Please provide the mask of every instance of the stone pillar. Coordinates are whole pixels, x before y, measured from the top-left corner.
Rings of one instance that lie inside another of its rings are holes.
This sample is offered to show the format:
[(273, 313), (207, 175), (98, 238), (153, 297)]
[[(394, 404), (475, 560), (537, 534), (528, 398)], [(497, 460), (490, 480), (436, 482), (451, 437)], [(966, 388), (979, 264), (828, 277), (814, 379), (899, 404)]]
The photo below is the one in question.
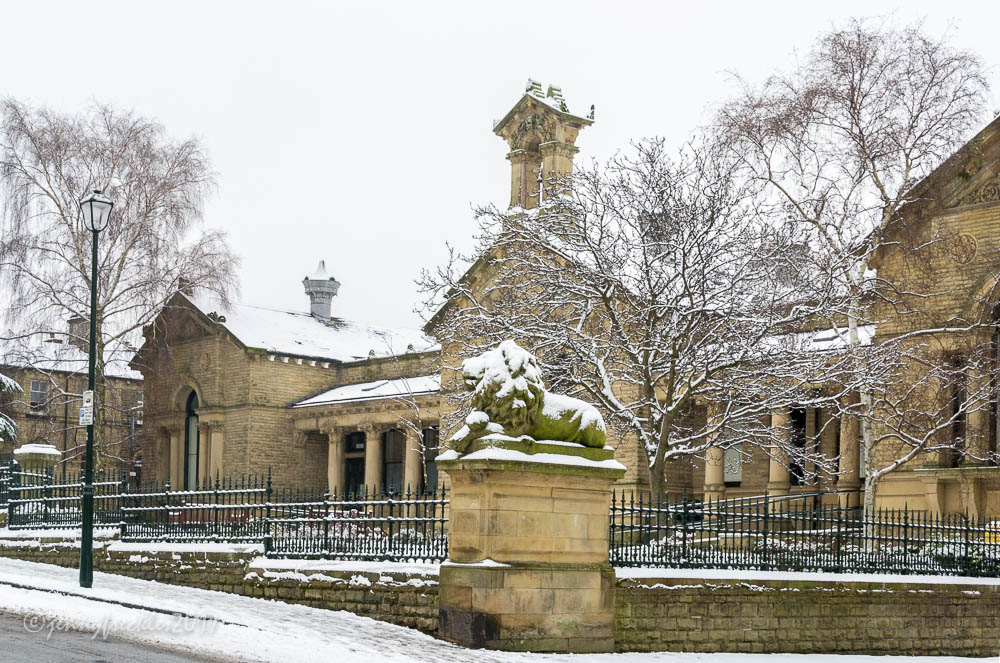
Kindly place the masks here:
[(210, 484), (215, 477), (209, 473), (211, 453), (211, 431), (213, 426), (211, 423), (199, 422), (198, 430), (199, 434), (198, 463), (198, 483), (202, 486)]
[[(610, 652), (614, 650), (615, 574), (608, 562), (609, 509), (612, 483), (626, 472), (609, 450), (517, 440), (509, 443), (519, 452), (500, 460), (485, 456), (470, 461), (459, 455), (437, 463), (451, 478), (449, 562), (441, 566), (439, 596), (439, 635), (466, 646), (519, 651)], [(567, 464), (536, 462), (531, 457), (539, 452), (566, 456)]]
[[(818, 418), (818, 423), (820, 426), (820, 451), (823, 456), (828, 459), (832, 459), (837, 458), (838, 454), (837, 449), (837, 441), (839, 433), (839, 423), (836, 418), (832, 417), (830, 410), (825, 409), (820, 411)], [(824, 474), (822, 485), (824, 489), (833, 489), (835, 475)]]
[(365, 456), (365, 484), (368, 491), (378, 493), (382, 490), (383, 454), (383, 444), (381, 431), (373, 428), (369, 428), (365, 430), (366, 437)]
[(172, 490), (179, 490), (183, 489), (183, 480), (184, 476), (183, 465), (183, 436), (181, 431), (175, 430), (169, 431), (170, 447), (170, 482)]
[(788, 451), (791, 444), (790, 413), (790, 408), (781, 408), (771, 412), (771, 433), (773, 441), (769, 464), (769, 479), (766, 492), (771, 495), (787, 495), (790, 490), (789, 462)]
[(963, 461), (963, 465), (986, 465), (990, 454), (989, 444), (990, 436), (989, 428), (990, 424), (989, 399), (990, 377), (974, 365), (969, 365), (966, 376), (967, 386), (966, 392), (968, 400), (966, 422), (966, 441), (965, 445), (967, 455)]
[(345, 443), (344, 434), (337, 429), (326, 429), (326, 433), (328, 437), (328, 466), (327, 470), (328, 480), (328, 488), (331, 494), (343, 496), (346, 488), (345, 483)]
[[(855, 394), (844, 397), (842, 405), (844, 411), (841, 417), (840, 428), (840, 462), (837, 489), (841, 491), (856, 491), (861, 488), (860, 471), (860, 421), (856, 415), (856, 408), (860, 398)], [(840, 505), (846, 507), (858, 506), (861, 502), (861, 497), (859, 493), (840, 493)]]
[[(714, 501), (724, 499), (726, 490), (725, 483), (725, 452), (721, 447), (713, 446), (706, 451), (705, 458), (704, 499)], [(720, 424), (720, 417), (717, 410), (718, 406), (709, 405), (709, 426)], [(721, 430), (712, 434), (713, 442), (721, 438)]]
[(522, 149), (516, 149), (507, 154), (507, 158), (511, 164), (511, 207), (519, 206), (529, 210), (538, 206), (537, 193), (537, 187), (538, 169), (541, 164), (541, 159), (538, 153)]
[(226, 471), (223, 467), (224, 449), (224, 427), (220, 423), (212, 427), (211, 434), (209, 473), (213, 479), (217, 476), (223, 477)]
[(550, 141), (539, 145), (539, 149), (542, 159), (542, 173), (546, 180), (552, 177), (563, 177), (568, 176), (572, 173), (573, 157), (580, 149), (573, 145), (557, 141)]
[(404, 459), (404, 490), (408, 490), (414, 492), (420, 492), (423, 481), (423, 450), (419, 436), (413, 431), (407, 429), (404, 432), (406, 436), (406, 447)]

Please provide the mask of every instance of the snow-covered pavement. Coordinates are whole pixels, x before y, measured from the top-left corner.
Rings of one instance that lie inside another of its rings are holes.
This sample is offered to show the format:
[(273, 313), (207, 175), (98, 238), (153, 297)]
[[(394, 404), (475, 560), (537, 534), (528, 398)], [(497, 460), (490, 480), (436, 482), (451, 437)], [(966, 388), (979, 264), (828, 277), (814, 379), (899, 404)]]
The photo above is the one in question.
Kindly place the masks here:
[[(43, 639), (49, 631), (80, 630), (180, 652), (243, 662), (320, 663), (369, 663), (403, 661), (438, 663), (460, 662), (507, 663), (633, 663), (644, 662), (711, 663), (789, 663), (802, 659), (802, 655), (669, 654), (634, 654), (538, 655), (463, 649), (420, 632), (344, 612), (336, 612), (204, 590), (169, 585), (96, 572), (92, 590), (80, 589), (75, 569), (0, 558), (0, 583), (0, 605), (0, 612), (24, 617), (25, 628)], [(814, 662), (931, 663), (977, 662), (983, 659), (913, 657), (811, 656)], [(55, 593), (15, 587), (9, 583), (59, 592)], [(147, 608), (127, 607), (109, 601)]]

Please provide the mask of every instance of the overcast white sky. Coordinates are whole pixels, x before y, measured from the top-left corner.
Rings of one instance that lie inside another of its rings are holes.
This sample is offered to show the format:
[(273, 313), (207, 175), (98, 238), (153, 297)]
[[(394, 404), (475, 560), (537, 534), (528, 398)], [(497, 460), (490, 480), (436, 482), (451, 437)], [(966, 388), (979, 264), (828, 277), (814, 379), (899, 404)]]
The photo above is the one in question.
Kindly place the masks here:
[(507, 149), (490, 128), (521, 96), (527, 77), (561, 85), (571, 110), (582, 114), (595, 103), (597, 121), (579, 137), (580, 159), (604, 159), (635, 138), (660, 135), (677, 144), (734, 90), (730, 71), (757, 80), (792, 63), (796, 51), (806, 50), (817, 34), (848, 17), (893, 13), (902, 23), (922, 17), (929, 31), (938, 35), (952, 27), (955, 43), (978, 52), (989, 66), (993, 89), (991, 108), (1000, 107), (1000, 2), (890, 2), (842, 0), (835, 2), (508, 2), (243, 2), (0, 2), (0, 93), (74, 112), (96, 98), (160, 119), (174, 136), (197, 135), (206, 145), (219, 176), (219, 188), (206, 210), (206, 224), (226, 230), (242, 262), (242, 302), (307, 312), (301, 280), (321, 258), (343, 286), (334, 302), (335, 315), (391, 325), (418, 325), (414, 280), (420, 269), (443, 261), (445, 240), (468, 247), (474, 227), (471, 206), (490, 201), (506, 205), (509, 189)]

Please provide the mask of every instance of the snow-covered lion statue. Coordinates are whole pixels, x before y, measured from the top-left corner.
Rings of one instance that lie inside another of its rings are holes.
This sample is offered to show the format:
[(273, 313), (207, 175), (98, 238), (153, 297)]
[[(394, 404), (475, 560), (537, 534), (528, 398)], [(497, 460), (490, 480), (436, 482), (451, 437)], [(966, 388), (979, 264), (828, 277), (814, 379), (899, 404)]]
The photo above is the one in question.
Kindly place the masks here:
[(603, 418), (595, 407), (578, 399), (545, 391), (536, 357), (508, 339), (494, 349), (463, 362), (462, 369), (465, 386), (472, 391), (472, 412), (467, 416), (465, 425), (451, 438), (451, 447), (462, 453), (475, 441), (490, 435), (517, 438), (525, 436), (538, 440), (548, 440), (578, 443), (588, 447), (602, 448), (605, 444), (606, 434)]

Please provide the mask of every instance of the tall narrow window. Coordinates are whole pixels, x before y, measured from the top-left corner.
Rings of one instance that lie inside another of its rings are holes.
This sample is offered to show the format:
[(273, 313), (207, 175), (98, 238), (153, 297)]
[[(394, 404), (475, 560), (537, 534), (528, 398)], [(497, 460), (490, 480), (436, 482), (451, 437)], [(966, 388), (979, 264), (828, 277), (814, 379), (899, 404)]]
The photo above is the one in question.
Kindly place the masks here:
[(199, 437), (197, 409), (199, 405), (196, 393), (192, 391), (187, 400), (186, 409), (184, 471), (184, 485), (186, 490), (192, 490), (196, 488), (198, 477), (198, 466), (200, 441)]
[(383, 433), (383, 482), (384, 490), (389, 493), (398, 493), (406, 489), (404, 484), (405, 435), (400, 431), (395, 429)]
[(940, 461), (941, 467), (953, 468), (959, 465), (966, 448), (966, 428), (967, 424), (966, 409), (967, 390), (965, 370), (966, 362), (963, 356), (956, 354), (947, 359), (947, 365), (951, 372), (952, 383), (951, 387), (950, 402), (946, 414), (951, 420), (950, 441), (949, 448), (942, 451)]
[(791, 446), (789, 450), (789, 481), (791, 486), (801, 486), (805, 484), (805, 469), (804, 465), (806, 440), (806, 410), (802, 408), (793, 408), (791, 412), (790, 422), (791, 432)]
[(49, 392), (49, 382), (42, 380), (32, 380), (30, 383), (30, 412), (33, 414), (45, 414), (48, 408)]
[(423, 430), (423, 435), (424, 485), (424, 492), (431, 493), (438, 491), (438, 472), (436, 464), (436, 457), (440, 454), (439, 445), (439, 428), (436, 426)]

